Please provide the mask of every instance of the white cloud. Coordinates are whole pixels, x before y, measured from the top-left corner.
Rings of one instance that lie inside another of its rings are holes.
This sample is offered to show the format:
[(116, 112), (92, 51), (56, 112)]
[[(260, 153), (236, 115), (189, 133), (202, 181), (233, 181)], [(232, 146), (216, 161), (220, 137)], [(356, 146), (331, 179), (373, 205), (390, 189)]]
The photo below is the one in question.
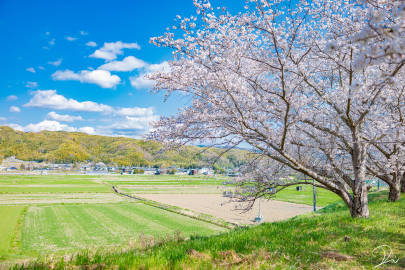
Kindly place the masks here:
[(38, 66), (39, 69), (44, 70), (46, 69), (42, 66)]
[(127, 116), (126, 115), (125, 120), (119, 121), (117, 121), (113, 124), (106, 127), (107, 129), (111, 130), (112, 133), (123, 132), (125, 133), (130, 132), (135, 133), (133, 132), (140, 131), (145, 132), (149, 130), (151, 122), (159, 120), (159, 116), (155, 115), (149, 115), (147, 116), (143, 116), (135, 117)]
[(151, 64), (147, 66), (146, 71), (149, 72), (166, 71), (168, 71), (170, 67), (167, 61), (164, 61), (164, 62), (157, 64)]
[(77, 40), (77, 38), (69, 36), (66, 36), (65, 38), (66, 40), (71, 42)]
[(7, 120), (8, 119), (4, 117), (0, 117), (0, 122), (3, 122)]
[(150, 116), (154, 114), (154, 110), (152, 107), (146, 108), (137, 107), (133, 107), (131, 108), (120, 108), (115, 111), (117, 115), (126, 116)]
[(21, 112), (21, 109), (19, 107), (15, 106), (11, 106), (9, 109), (10, 112), (17, 113)]
[(76, 129), (67, 125), (59, 123), (60, 122), (54, 121), (45, 120), (36, 124), (30, 124), (24, 127), (22, 127), (23, 131), (30, 132), (38, 132), (43, 130), (54, 131), (67, 131), (71, 132), (76, 131)]
[(56, 112), (49, 112), (47, 116), (52, 119), (58, 121), (65, 122), (69, 122), (80, 121), (84, 119), (80, 116), (76, 116), (66, 115), (57, 114)]
[(102, 70), (115, 71), (131, 71), (135, 69), (144, 67), (146, 64), (145, 62), (133, 56), (127, 56), (129, 57), (125, 57), (122, 61), (113, 61), (105, 64), (99, 67), (98, 69)]
[(38, 87), (38, 83), (36, 82), (31, 81), (27, 81), (26, 85), (25, 86), (25, 87), (30, 88), (34, 88)]
[(82, 127), (77, 130), (80, 132), (86, 133), (91, 135), (96, 134), (96, 132), (94, 128), (92, 127)]
[(116, 59), (118, 55), (122, 55), (123, 53), (122, 49), (140, 49), (140, 46), (136, 43), (124, 43), (120, 41), (116, 41), (118, 42), (112, 42), (108, 43), (108, 42), (104, 43), (103, 47), (97, 50), (92, 54), (91, 53), (90, 57), (97, 58), (105, 59), (106, 61), (110, 61)]
[(152, 88), (154, 85), (154, 81), (152, 80), (146, 79), (144, 76), (147, 74), (143, 73), (141, 75), (133, 77), (130, 77), (130, 82), (133, 87), (137, 89)]
[(48, 44), (52, 46), (55, 45), (55, 38), (53, 38), (47, 43), (50, 43)]
[(83, 37), (84, 36), (88, 35), (88, 32), (84, 31), (85, 30), (81, 30), (80, 33)]
[(55, 61), (49, 61), (48, 64), (58, 67), (62, 62), (63, 59), (59, 58), (61, 59), (59, 59)]
[(168, 71), (170, 67), (167, 61), (165, 61), (159, 64), (152, 64), (145, 66), (145, 69), (137, 76), (130, 77), (130, 82), (133, 87), (138, 89), (151, 88), (154, 86), (154, 81), (150, 80), (145, 77), (146, 76), (152, 73), (160, 71), (165, 72), (163, 71)]
[(32, 73), (35, 73), (36, 72), (34, 68), (32, 67), (30, 67), (25, 70)]
[(97, 45), (97, 43), (93, 41), (90, 41), (86, 43), (86, 46), (92, 47), (96, 47)]
[(11, 123), (6, 125), (16, 130), (26, 132), (38, 132), (46, 130), (49, 131), (57, 131), (78, 132), (82, 132), (90, 134), (95, 134), (96, 132), (94, 128), (90, 127), (85, 127), (77, 128), (64, 124), (62, 124), (57, 121), (44, 120), (44, 121), (34, 124), (32, 123), (25, 126), (23, 126), (16, 124)]
[(40, 90), (33, 92), (33, 96), (30, 101), (23, 106), (30, 107), (34, 107), (47, 108), (61, 110), (85, 111), (90, 112), (100, 112), (105, 113), (114, 111), (112, 110), (114, 109), (110, 106), (90, 101), (79, 102), (79, 101), (72, 99), (68, 99), (61, 95), (57, 94), (57, 90)]
[(14, 95), (10, 95), (7, 97), (7, 101), (14, 101), (18, 99), (18, 97)]
[(91, 83), (96, 84), (104, 88), (112, 88), (121, 82), (121, 78), (116, 75), (111, 75), (110, 71), (102, 70), (83, 70), (78, 73), (76, 73), (70, 70), (66, 70), (64, 71), (57, 71), (51, 76), (55, 80), (75, 80), (79, 81), (83, 83)]

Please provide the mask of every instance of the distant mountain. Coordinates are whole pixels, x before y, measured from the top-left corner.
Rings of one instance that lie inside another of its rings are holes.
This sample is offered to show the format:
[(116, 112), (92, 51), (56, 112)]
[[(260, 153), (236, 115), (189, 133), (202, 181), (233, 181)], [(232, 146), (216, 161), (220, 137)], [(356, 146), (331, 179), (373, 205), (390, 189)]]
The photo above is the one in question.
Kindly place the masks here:
[[(84, 134), (86, 133), (60, 131), (56, 132), (46, 131), (42, 131), (37, 133), (31, 132), (20, 132), (6, 126), (0, 126), (0, 160), (7, 157), (15, 156), (19, 159), (26, 160), (44, 161), (58, 163), (76, 163), (89, 161), (128, 166), (151, 166), (168, 167), (173, 165), (183, 167), (198, 167), (209, 166), (212, 162), (224, 149), (216, 148), (208, 148), (196, 146), (187, 146), (178, 151), (170, 151), (164, 152), (160, 151), (163, 146), (159, 143), (154, 141), (142, 140), (120, 137), (112, 137)], [(223, 155), (216, 163), (216, 168), (233, 168), (239, 166), (244, 163), (244, 158), (248, 151), (237, 149), (233, 149)]]

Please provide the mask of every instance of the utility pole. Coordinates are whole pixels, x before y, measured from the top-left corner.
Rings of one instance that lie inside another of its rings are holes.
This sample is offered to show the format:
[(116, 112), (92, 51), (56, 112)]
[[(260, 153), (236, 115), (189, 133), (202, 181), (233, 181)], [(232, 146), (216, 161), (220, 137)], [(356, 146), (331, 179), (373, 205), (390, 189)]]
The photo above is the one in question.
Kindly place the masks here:
[(313, 211), (316, 212), (316, 192), (315, 181), (313, 178)]
[(261, 214), (261, 198), (259, 198), (259, 206), (258, 204), (259, 208), (258, 211), (258, 215), (254, 220), (254, 222), (262, 222), (263, 220), (263, 218)]

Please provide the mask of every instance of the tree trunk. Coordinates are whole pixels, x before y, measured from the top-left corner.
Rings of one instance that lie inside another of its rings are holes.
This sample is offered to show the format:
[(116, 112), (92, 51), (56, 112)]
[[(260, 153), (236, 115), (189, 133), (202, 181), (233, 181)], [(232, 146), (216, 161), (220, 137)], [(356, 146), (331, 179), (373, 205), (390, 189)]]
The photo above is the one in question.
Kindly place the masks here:
[(364, 182), (359, 185), (359, 188), (355, 190), (356, 192), (353, 196), (353, 198), (350, 207), (351, 216), (354, 218), (369, 218), (368, 197), (367, 184)]
[(401, 181), (401, 193), (405, 193), (405, 172), (402, 176)]
[(389, 188), (389, 201), (394, 202), (398, 200), (399, 200), (400, 196), (401, 189), (401, 185), (400, 181), (395, 181), (397, 182), (392, 183)]

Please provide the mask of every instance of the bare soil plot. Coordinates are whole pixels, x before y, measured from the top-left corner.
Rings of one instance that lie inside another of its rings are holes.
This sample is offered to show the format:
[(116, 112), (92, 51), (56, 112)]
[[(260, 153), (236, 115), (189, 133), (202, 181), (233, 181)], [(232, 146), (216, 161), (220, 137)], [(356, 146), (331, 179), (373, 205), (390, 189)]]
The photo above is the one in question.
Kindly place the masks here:
[[(197, 212), (212, 215), (230, 222), (240, 224), (254, 224), (253, 220), (257, 216), (258, 210), (258, 204), (256, 203), (251, 211), (243, 213), (239, 210), (235, 210), (235, 207), (240, 207), (233, 203), (228, 203), (228, 199), (218, 194), (136, 194), (139, 196), (151, 200), (191, 210)], [(262, 200), (261, 207), (264, 221), (269, 222), (277, 221), (287, 219), (298, 215), (307, 213), (312, 211), (312, 207), (307, 205), (296, 204), (285, 202), (270, 200), (271, 201)]]

